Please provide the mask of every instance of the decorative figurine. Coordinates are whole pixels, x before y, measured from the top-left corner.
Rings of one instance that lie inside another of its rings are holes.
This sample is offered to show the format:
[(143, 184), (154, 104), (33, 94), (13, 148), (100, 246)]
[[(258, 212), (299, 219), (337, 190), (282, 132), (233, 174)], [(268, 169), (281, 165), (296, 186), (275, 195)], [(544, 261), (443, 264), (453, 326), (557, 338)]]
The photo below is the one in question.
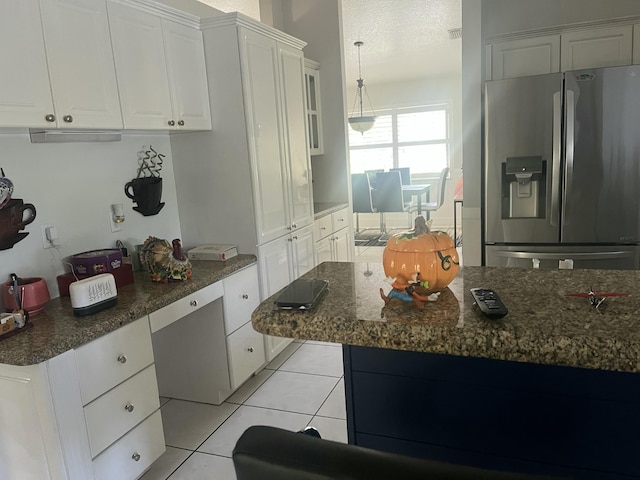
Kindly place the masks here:
[(192, 277), (192, 266), (187, 257), (183, 254), (180, 239), (174, 239), (171, 244), (166, 240), (150, 236), (143, 244), (139, 254), (140, 263), (151, 273), (151, 281), (165, 283), (176, 281), (183, 281)]
[(387, 295), (380, 289), (381, 298), (388, 304), (392, 298), (397, 298), (406, 302), (413, 302), (418, 308), (423, 309), (425, 301), (435, 301), (440, 293), (455, 277), (459, 269), (459, 259), (457, 251), (450, 236), (440, 231), (430, 231), (423, 216), (418, 216), (415, 220), (415, 228), (411, 231), (395, 234), (388, 241), (383, 253), (383, 264), (387, 280), (394, 289)]

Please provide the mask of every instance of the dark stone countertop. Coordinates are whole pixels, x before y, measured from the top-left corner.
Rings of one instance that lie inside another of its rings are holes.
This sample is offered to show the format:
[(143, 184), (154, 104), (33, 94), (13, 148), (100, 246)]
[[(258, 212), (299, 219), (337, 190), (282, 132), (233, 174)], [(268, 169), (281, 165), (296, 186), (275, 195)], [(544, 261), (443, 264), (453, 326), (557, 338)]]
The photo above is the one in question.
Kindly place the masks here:
[[(274, 308), (273, 301), (277, 294), (263, 302), (252, 315), (253, 326), (258, 331), (270, 335), (365, 346), (515, 361), (629, 372), (640, 372), (640, 272), (608, 270), (543, 270), (483, 267), (463, 267), (448, 288), (444, 290), (436, 302), (428, 302), (422, 311), (413, 304), (394, 299), (386, 307), (380, 296), (379, 288), (388, 294), (392, 287), (386, 283), (382, 265), (375, 263), (349, 263), (325, 262), (303, 276), (324, 279), (329, 282), (328, 292), (313, 311), (279, 311)], [(507, 317), (496, 320), (487, 319), (478, 311), (469, 292), (474, 287), (494, 288), (509, 309)], [(566, 293), (587, 292), (590, 287), (599, 292), (629, 293), (623, 297), (610, 297), (597, 311), (586, 298), (566, 297)]]
[(46, 306), (44, 311), (31, 317), (33, 327), (28, 330), (0, 340), (0, 364), (24, 366), (40, 363), (104, 335), (224, 278), (243, 268), (256, 263), (256, 256), (243, 254), (223, 262), (209, 261), (192, 261), (192, 278), (184, 282), (175, 282), (164, 284), (151, 282), (147, 272), (134, 272), (134, 283), (118, 288), (117, 305), (93, 315), (82, 317), (74, 316), (69, 296), (52, 299)]

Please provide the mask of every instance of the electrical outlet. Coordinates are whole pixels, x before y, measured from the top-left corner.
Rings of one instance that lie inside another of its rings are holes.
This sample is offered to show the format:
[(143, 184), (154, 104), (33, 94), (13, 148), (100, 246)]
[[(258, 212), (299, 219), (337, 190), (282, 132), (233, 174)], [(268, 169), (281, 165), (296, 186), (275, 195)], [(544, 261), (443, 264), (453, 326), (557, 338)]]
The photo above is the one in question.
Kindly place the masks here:
[(40, 226), (41, 230), (41, 235), (42, 239), (43, 249), (48, 249), (54, 247), (53, 242), (50, 241), (47, 236), (47, 229), (54, 228), (54, 226), (52, 225), (42, 225)]
[(113, 214), (113, 213), (111, 209), (109, 209), (108, 215), (110, 227), (112, 232), (118, 232), (122, 230), (122, 224), (114, 221)]

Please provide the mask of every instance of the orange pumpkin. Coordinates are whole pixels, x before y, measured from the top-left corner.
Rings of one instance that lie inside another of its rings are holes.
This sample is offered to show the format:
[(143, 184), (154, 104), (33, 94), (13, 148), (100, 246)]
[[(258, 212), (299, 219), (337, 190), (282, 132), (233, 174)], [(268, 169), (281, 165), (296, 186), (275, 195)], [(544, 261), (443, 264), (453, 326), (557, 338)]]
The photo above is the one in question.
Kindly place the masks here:
[(435, 292), (442, 291), (455, 277), (459, 270), (459, 257), (452, 238), (444, 232), (429, 230), (423, 217), (419, 215), (415, 221), (415, 228), (411, 231), (395, 234), (389, 239), (383, 253), (383, 265), (386, 276), (394, 279), (393, 288), (402, 290), (412, 283), (419, 282), (429, 282), (423, 286), (429, 292)]

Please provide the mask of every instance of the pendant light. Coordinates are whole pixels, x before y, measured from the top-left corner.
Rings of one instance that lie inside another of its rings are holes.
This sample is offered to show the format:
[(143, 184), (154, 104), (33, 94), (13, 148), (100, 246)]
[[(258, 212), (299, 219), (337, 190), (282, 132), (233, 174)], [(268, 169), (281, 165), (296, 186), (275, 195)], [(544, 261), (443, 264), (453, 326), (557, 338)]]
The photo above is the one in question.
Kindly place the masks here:
[[(375, 122), (375, 113), (373, 110), (361, 73), (360, 48), (364, 43), (361, 41), (357, 41), (353, 44), (358, 48), (358, 69), (359, 77), (357, 81), (357, 85), (356, 96), (354, 100), (354, 112), (348, 120), (350, 125), (353, 130), (363, 133), (371, 129)], [(366, 116), (363, 113), (363, 92), (367, 97), (367, 99), (371, 108), (372, 115)], [(356, 104), (359, 104), (359, 113), (356, 109)]]

